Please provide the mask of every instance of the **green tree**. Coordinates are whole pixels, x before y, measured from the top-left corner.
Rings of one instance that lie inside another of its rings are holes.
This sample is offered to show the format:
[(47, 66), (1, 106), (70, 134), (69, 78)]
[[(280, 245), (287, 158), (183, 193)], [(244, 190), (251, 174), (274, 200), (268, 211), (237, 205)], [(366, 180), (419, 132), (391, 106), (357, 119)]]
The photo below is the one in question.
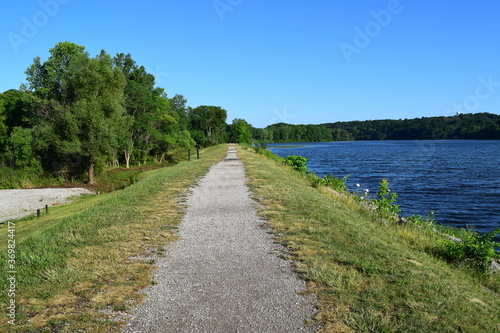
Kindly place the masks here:
[(31, 128), (35, 124), (35, 120), (32, 111), (33, 108), (31, 96), (26, 92), (22, 90), (10, 89), (1, 94), (0, 97), (3, 100), (5, 123), (9, 129), (9, 133), (14, 127), (20, 127)]
[(250, 133), (250, 125), (243, 119), (234, 119), (230, 128), (229, 140), (230, 142), (241, 143), (249, 143), (251, 138)]
[(124, 114), (123, 101), (123, 93), (125, 85), (125, 80), (122, 71), (114, 66), (110, 56), (103, 51), (94, 58), (90, 58), (84, 47), (67, 42), (58, 44), (50, 50), (51, 57), (43, 64), (38, 56), (26, 72), (30, 90), (40, 101), (37, 110), (38, 115), (43, 121), (43, 126), (52, 126), (54, 131), (38, 131), (42, 133), (52, 132), (57, 134), (58, 142), (54, 147), (58, 150), (58, 155), (81, 155), (81, 160), (86, 166), (89, 184), (94, 184), (94, 171), (96, 163), (103, 160), (106, 156), (110, 154), (118, 140), (116, 139), (120, 117)]
[[(190, 110), (188, 117), (189, 130), (194, 133), (193, 137), (197, 142), (198, 145), (207, 146), (217, 144), (224, 141), (224, 132), (226, 125), (227, 111), (217, 106), (210, 106), (202, 105)], [(201, 131), (203, 133), (203, 137), (199, 136)]]
[(182, 130), (187, 130), (188, 126), (188, 116), (187, 99), (182, 95), (177, 94), (172, 98), (170, 99), (170, 103), (173, 111), (179, 123), (179, 128)]
[(4, 153), (7, 136), (8, 129), (6, 124), (5, 123), (6, 117), (4, 116), (4, 112), (5, 112), (3, 99), (1, 95), (0, 96), (0, 163), (2, 160), (2, 153)]
[(6, 151), (5, 156), (11, 167), (21, 169), (33, 171), (37, 173), (41, 171), (41, 165), (34, 154), (32, 146), (33, 144), (32, 129), (28, 129), (20, 127), (15, 127), (6, 141)]

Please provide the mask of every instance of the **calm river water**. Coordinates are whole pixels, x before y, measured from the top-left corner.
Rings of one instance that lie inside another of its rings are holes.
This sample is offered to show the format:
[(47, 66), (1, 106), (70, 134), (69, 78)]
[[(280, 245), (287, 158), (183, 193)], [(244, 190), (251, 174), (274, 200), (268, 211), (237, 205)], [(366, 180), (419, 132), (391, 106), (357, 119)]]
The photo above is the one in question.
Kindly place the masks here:
[[(339, 179), (349, 174), (347, 185), (351, 191), (356, 190), (359, 183), (362, 190), (368, 188), (373, 197), (376, 193), (379, 181), (384, 178), (388, 180), (392, 191), (397, 193), (402, 216), (417, 215), (426, 215), (430, 210), (434, 211), (436, 220), (443, 224), (461, 227), (475, 225), (478, 232), (486, 232), (500, 227), (500, 141), (451, 140), (427, 141), (365, 141), (293, 144), (270, 144), (267, 148), (278, 156), (299, 155), (309, 158), (308, 169), (318, 175), (323, 176), (331, 173)], [(500, 236), (495, 240), (500, 242)]]

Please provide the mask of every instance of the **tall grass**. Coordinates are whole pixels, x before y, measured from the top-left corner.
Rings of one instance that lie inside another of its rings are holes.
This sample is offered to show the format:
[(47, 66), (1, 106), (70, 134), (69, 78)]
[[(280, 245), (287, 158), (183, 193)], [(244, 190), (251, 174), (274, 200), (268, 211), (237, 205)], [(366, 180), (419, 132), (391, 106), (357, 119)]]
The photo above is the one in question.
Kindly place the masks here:
[(6, 167), (0, 167), (0, 189), (30, 188), (38, 186), (42, 186), (48, 184), (60, 183), (62, 180), (47, 175), (41, 174), (31, 171), (18, 169), (14, 169)]
[(437, 233), (427, 229), (385, 222), (354, 198), (333, 192), (324, 187), (313, 188), (308, 179), (261, 156), (248, 151), (241, 151), (252, 191), (262, 207), (261, 214), (268, 219), (278, 240), (291, 250), (289, 255), (296, 260), (298, 273), (308, 281), (309, 291), (318, 295), (318, 309), (317, 320), (322, 332), (500, 332), (500, 298), (498, 292), (485, 288), (485, 284), (499, 287), (499, 276), (472, 274), (467, 270), (459, 268), (441, 259)]

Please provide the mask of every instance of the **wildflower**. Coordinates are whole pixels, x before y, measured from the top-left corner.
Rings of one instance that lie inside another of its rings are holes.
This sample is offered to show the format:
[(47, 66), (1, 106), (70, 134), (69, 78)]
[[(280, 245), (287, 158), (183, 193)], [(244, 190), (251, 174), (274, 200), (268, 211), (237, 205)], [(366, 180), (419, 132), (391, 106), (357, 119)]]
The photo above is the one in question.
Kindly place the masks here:
[(358, 182), (356, 185), (359, 189), (360, 185)]

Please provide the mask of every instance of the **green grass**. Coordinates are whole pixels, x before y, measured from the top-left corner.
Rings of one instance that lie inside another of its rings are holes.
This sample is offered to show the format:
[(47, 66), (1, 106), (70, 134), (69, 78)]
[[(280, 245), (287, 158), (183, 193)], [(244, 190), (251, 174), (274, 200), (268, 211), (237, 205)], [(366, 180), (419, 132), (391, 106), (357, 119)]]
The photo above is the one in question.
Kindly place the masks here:
[(30, 188), (51, 185), (61, 184), (62, 180), (53, 177), (49, 175), (39, 174), (32, 171), (12, 169), (8, 167), (0, 167), (0, 189)]
[[(0, 331), (29, 332), (74, 332), (79, 330), (89, 332), (120, 331), (122, 323), (113, 319), (121, 311), (127, 311), (143, 299), (140, 290), (154, 283), (151, 278), (155, 262), (148, 254), (163, 254), (167, 245), (176, 239), (173, 233), (184, 212), (182, 200), (188, 189), (212, 164), (221, 160), (225, 155), (226, 145), (202, 151), (202, 159), (182, 162), (174, 166), (141, 174), (140, 181), (124, 190), (97, 196), (89, 196), (70, 204), (54, 208), (47, 214), (38, 219), (26, 219), (16, 222), (15, 231), (16, 307), (16, 326), (8, 325), (6, 313), (0, 322)], [(6, 263), (7, 259), (8, 225), (0, 226), (0, 262), (2, 266), (0, 273), (0, 306), (5, 310), (9, 301)], [(141, 260), (133, 258), (140, 255), (146, 256)]]
[(302, 278), (308, 280), (308, 292), (318, 294), (318, 309), (317, 320), (323, 332), (500, 332), (500, 298), (498, 293), (500, 282), (499, 276), (475, 274), (444, 261), (439, 252), (438, 235), (430, 231), (408, 225), (385, 223), (350, 196), (336, 194), (324, 187), (313, 188), (309, 180), (279, 163), (241, 148), (239, 153), (245, 163), (250, 186), (256, 198), (263, 207), (261, 213), (269, 222), (279, 241), (291, 249), (291, 257), (297, 261), (296, 268)]

